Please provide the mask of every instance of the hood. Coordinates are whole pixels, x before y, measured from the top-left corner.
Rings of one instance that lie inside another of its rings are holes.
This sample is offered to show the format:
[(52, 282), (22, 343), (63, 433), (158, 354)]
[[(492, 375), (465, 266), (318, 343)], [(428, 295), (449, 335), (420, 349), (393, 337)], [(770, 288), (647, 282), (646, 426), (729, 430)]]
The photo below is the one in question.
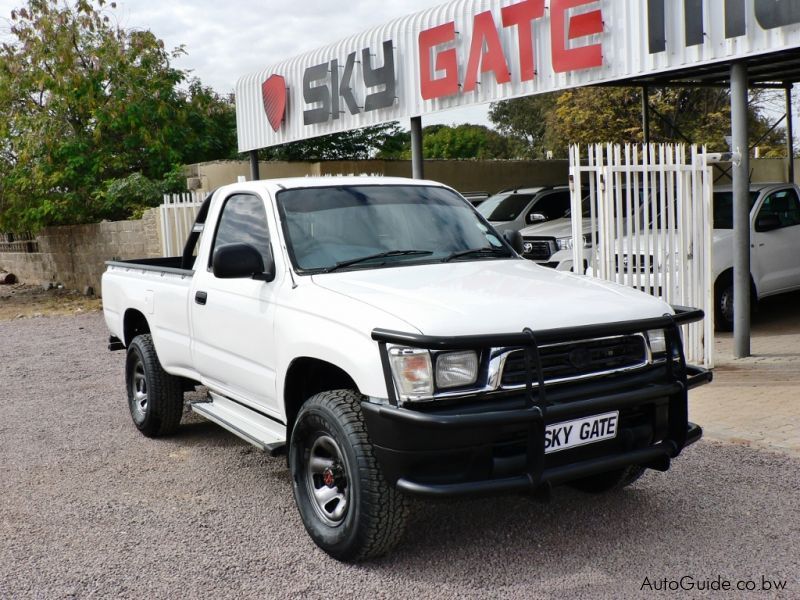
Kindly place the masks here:
[[(512, 259), (508, 260), (487, 260), (364, 270), (315, 275), (312, 280), (318, 286), (372, 306), (408, 323), (426, 335), (464, 335), (517, 332), (528, 326), (534, 330), (656, 317), (672, 311), (667, 304), (656, 298), (620, 285), (541, 267), (528, 260)], [(384, 323), (375, 322), (374, 327), (387, 327)]]
[[(526, 227), (520, 231), (523, 237), (545, 237), (562, 238), (571, 237), (572, 233), (572, 219), (560, 218)], [(589, 233), (591, 225), (589, 219), (583, 219), (582, 228), (582, 233)]]

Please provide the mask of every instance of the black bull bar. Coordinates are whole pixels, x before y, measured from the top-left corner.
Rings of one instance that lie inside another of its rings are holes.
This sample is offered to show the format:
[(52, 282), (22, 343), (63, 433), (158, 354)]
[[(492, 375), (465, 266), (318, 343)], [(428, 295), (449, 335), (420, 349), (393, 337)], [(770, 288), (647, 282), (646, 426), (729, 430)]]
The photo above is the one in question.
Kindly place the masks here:
[[(679, 328), (683, 325), (702, 320), (704, 313), (699, 309), (674, 306), (675, 315), (610, 323), (533, 331), (527, 328), (517, 333), (446, 337), (430, 336), (378, 329), (373, 330), (372, 337), (379, 345), (390, 405), (363, 404), (368, 426), (376, 444), (380, 447), (382, 439), (393, 438), (392, 427), (418, 430), (434, 436), (470, 430), (523, 424), (527, 426), (527, 455), (524, 475), (454, 483), (419, 481), (400, 472), (393, 478), (398, 488), (408, 492), (432, 496), (531, 491), (596, 473), (635, 464), (659, 470), (668, 470), (671, 459), (678, 456), (684, 447), (700, 439), (702, 432), (700, 426), (688, 422), (688, 389), (711, 381), (712, 375), (708, 370), (686, 364)], [(428, 412), (398, 407), (398, 399), (389, 364), (387, 343), (439, 351), (514, 347), (524, 350), (526, 375), (525, 404), (523, 408), (461, 414)], [(664, 329), (667, 359), (665, 378), (634, 389), (616, 392), (607, 389), (601, 394), (587, 399), (565, 400), (562, 393), (557, 403), (547, 401), (547, 392), (539, 347), (544, 344), (609, 336), (641, 333), (653, 329)], [(545, 430), (547, 425), (587, 414), (636, 406), (658, 398), (668, 398), (668, 421), (666, 437), (650, 446), (545, 468)]]

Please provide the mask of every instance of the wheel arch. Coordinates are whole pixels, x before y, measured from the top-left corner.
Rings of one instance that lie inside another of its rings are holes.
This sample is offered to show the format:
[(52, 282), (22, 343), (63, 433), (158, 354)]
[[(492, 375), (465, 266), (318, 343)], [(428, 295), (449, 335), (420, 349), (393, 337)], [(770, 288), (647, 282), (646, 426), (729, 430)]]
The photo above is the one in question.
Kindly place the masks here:
[(138, 335), (150, 333), (150, 327), (146, 317), (142, 312), (136, 309), (127, 309), (123, 318), (123, 341), (127, 349), (132, 341)]
[[(733, 267), (729, 267), (729, 268), (721, 272), (717, 277), (714, 283), (714, 292), (715, 296), (719, 291), (718, 286), (724, 283), (729, 283), (733, 281)], [(751, 272), (750, 277), (751, 300), (757, 301), (759, 296), (757, 288)]]
[(291, 430), (297, 415), (304, 402), (317, 393), (339, 389), (352, 389), (358, 392), (358, 387), (354, 379), (342, 368), (330, 362), (317, 358), (304, 356), (293, 359), (288, 368), (285, 379), (283, 394), (284, 406), (286, 418), (287, 432)]

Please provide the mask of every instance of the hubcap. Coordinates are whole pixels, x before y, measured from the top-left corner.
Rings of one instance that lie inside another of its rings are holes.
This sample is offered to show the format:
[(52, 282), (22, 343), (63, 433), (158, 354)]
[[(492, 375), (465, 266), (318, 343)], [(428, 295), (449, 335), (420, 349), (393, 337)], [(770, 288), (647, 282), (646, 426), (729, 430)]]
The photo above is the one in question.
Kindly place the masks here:
[(343, 455), (337, 443), (331, 436), (321, 435), (316, 437), (308, 453), (306, 475), (306, 485), (314, 508), (319, 517), (329, 525), (337, 525), (346, 517), (349, 501), (349, 488)]
[(147, 382), (142, 362), (139, 360), (134, 367), (132, 382), (132, 394), (131, 409), (134, 419), (138, 422), (144, 421), (147, 411), (148, 405)]

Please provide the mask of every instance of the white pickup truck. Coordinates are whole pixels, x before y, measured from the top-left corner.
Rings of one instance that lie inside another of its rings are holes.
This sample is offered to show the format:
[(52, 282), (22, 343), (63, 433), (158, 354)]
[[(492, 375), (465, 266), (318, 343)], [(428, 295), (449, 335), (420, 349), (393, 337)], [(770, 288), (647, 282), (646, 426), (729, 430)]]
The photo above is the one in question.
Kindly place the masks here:
[[(800, 190), (797, 185), (782, 183), (750, 184), (750, 252), (751, 294), (754, 308), (757, 301), (769, 296), (800, 289)], [(732, 188), (728, 186), (715, 188), (713, 196), (713, 230), (712, 273), (715, 284), (715, 327), (728, 332), (733, 329), (733, 211)]]
[(500, 235), (454, 190), (433, 182), (383, 178), (308, 178), (241, 183), (217, 189), (203, 204), (181, 257), (110, 262), (103, 278), (103, 304), (112, 350), (127, 349), (125, 378), (130, 412), (137, 428), (147, 436), (169, 435), (179, 427), (185, 390), (204, 385), (209, 397), (190, 408), (274, 456), (286, 452), (297, 508), (312, 540), (340, 561), (366, 559), (387, 552), (403, 534), (410, 494), (432, 497), (515, 492), (546, 496), (553, 485), (567, 483), (595, 493), (631, 483), (647, 468), (664, 471), (685, 446), (701, 438), (701, 428), (687, 421), (687, 391), (710, 380), (710, 373), (684, 362), (679, 325), (702, 318), (702, 311), (671, 306), (632, 289), (538, 266), (518, 256), (519, 234)]

